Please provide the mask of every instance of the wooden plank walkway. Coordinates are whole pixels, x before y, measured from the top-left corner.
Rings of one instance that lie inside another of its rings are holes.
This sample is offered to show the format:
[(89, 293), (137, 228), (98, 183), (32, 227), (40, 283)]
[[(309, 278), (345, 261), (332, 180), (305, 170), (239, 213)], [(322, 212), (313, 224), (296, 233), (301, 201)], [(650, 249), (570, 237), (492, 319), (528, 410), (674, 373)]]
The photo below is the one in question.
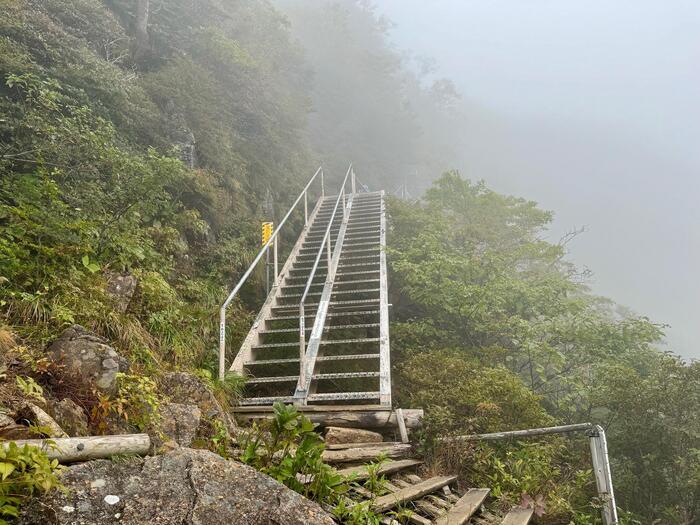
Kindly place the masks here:
[[(408, 468), (417, 466), (423, 463), (419, 460), (408, 459), (406, 460), (391, 461), (384, 464), (378, 469), (377, 474), (382, 475), (394, 473)], [(362, 465), (360, 466), (347, 468), (338, 470), (338, 473), (344, 476), (354, 476), (354, 480), (364, 480), (369, 478), (368, 465)]]
[(382, 512), (388, 510), (400, 504), (420, 498), (456, 481), (457, 476), (441, 476), (432, 478), (417, 484), (402, 489), (394, 493), (377, 498), (372, 507), (375, 512)]
[(436, 520), (435, 525), (464, 525), (473, 515), (479, 508), (489, 493), (491, 489), (470, 489), (465, 493), (448, 513)]

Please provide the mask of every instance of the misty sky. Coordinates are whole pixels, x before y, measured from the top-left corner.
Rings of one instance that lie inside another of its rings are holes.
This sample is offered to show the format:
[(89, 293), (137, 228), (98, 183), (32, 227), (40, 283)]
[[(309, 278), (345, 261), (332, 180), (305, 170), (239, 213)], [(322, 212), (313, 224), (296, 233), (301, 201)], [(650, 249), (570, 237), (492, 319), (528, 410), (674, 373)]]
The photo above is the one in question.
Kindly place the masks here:
[(700, 147), (700, 1), (688, 0), (376, 0), (377, 8), (396, 24), (390, 36), (399, 49), (436, 59), (439, 74), (453, 79), (460, 90), (468, 109), (469, 138), (456, 162), (466, 176), (485, 179), (494, 189), (530, 198), (556, 213), (552, 240), (574, 227), (586, 226), (586, 232), (569, 245), (572, 260), (593, 270), (593, 290), (659, 322), (668, 323), (669, 347), (682, 355), (700, 358)]

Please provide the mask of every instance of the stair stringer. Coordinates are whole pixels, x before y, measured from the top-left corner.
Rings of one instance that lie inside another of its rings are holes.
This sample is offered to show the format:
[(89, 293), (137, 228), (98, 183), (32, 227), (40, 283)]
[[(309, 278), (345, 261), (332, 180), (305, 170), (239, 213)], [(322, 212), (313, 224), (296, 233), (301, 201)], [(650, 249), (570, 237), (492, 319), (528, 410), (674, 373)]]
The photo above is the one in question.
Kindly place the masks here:
[(273, 283), (271, 289), (252, 326), (242, 344), (229, 370), (244, 375), (244, 364), (251, 359), (252, 349), (253, 346), (260, 344), (260, 336), (259, 332), (265, 321), (271, 315), (272, 309), (276, 304), (280, 289), (280, 284), (288, 274), (305, 241), (309, 231), (314, 222), (325, 197), (321, 196), (318, 200), (291, 252), (284, 264), (277, 278)]
[(301, 376), (298, 381), (294, 396), (296, 403), (306, 405), (313, 375), (316, 368), (316, 362), (325, 325), (326, 317), (334, 285), (335, 277), (340, 259), (346, 231), (352, 208), (354, 194), (350, 194), (343, 213), (343, 217), (335, 243), (331, 260), (331, 266), (328, 270), (312, 330), (306, 350), (305, 365), (305, 374), (306, 382), (302, 384)]

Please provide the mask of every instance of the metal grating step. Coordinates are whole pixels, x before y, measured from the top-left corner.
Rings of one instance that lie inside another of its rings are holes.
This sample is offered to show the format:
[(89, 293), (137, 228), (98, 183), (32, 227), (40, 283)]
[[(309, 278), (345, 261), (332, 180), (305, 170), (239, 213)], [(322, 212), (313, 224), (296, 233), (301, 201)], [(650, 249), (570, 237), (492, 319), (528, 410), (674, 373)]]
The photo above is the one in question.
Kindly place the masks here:
[[(380, 289), (371, 289), (349, 290), (344, 290), (332, 291), (332, 295), (348, 295), (366, 293), (376, 293), (380, 291)], [(277, 297), (279, 298), (288, 299), (295, 298), (299, 298), (303, 296), (303, 294), (282, 294)], [(322, 295), (322, 292), (312, 292), (307, 295), (310, 296), (318, 296)]]
[(294, 400), (294, 398), (290, 396), (277, 396), (275, 397), (261, 397), (245, 398), (240, 400), (239, 404), (244, 406), (257, 405), (261, 405), (272, 404), (279, 401), (285, 403), (292, 403)]
[(355, 378), (371, 378), (380, 376), (380, 372), (376, 371), (371, 372), (357, 372), (337, 373), (314, 374), (311, 379), (318, 380), (348, 379)]
[[(360, 311), (338, 312), (329, 312), (326, 316), (327, 318), (338, 317), (348, 317), (362, 315), (371, 315), (378, 314), (381, 312), (378, 310), (364, 310)], [(293, 315), (291, 316), (283, 316), (271, 317), (267, 318), (267, 321), (275, 321), (290, 320), (294, 319), (298, 320), (299, 316), (297, 315)], [(315, 314), (309, 314), (304, 316), (307, 318), (315, 318)]]
[[(335, 284), (345, 284), (376, 283), (381, 281), (378, 279), (366, 279), (358, 280), (338, 281), (336, 278)], [(295, 288), (299, 288), (304, 289), (307, 284), (299, 284), (297, 285), (284, 285), (281, 289)], [(311, 286), (322, 286), (326, 283), (323, 281), (316, 283), (312, 282)], [(338, 274), (335, 275), (338, 277)]]
[(317, 393), (308, 395), (307, 400), (312, 402), (315, 401), (324, 401), (347, 400), (380, 399), (380, 392), (345, 392), (343, 393)]
[(264, 384), (286, 382), (298, 382), (298, 375), (294, 375), (292, 376), (280, 376), (260, 377), (254, 378), (250, 377), (246, 379), (246, 384)]
[[(323, 346), (339, 344), (346, 344), (353, 343), (360, 344), (372, 342), (379, 342), (380, 338), (368, 338), (346, 339), (321, 341), (319, 345)], [(292, 341), (294, 342), (270, 343), (250, 346), (254, 350), (271, 348), (300, 347), (300, 341)]]
[[(338, 325), (325, 326), (323, 331), (333, 330), (348, 329), (367, 328), (380, 327), (379, 323), (368, 323), (366, 324)], [(282, 329), (262, 330), (258, 333), (262, 335), (270, 334), (293, 333), (299, 333), (299, 328), (286, 328)], [(299, 318), (298, 317), (292, 317), (295, 319)]]

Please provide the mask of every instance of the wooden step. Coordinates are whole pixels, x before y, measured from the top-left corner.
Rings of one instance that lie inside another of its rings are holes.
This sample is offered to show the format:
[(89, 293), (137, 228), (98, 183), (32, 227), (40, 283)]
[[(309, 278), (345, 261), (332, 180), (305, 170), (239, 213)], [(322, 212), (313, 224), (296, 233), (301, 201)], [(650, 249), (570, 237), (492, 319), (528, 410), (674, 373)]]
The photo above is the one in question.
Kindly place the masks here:
[(409, 456), (412, 448), (410, 444), (389, 444), (388, 446), (372, 447), (354, 448), (342, 450), (325, 450), (323, 453), (323, 460), (328, 463), (334, 464), (351, 462), (374, 461), (378, 456), (383, 456), (394, 459)]
[(465, 525), (469, 520), (480, 507), (490, 491), (490, 489), (469, 489), (449, 511), (435, 521), (435, 525)]
[[(381, 465), (377, 471), (378, 475), (390, 474), (421, 465), (423, 461), (411, 459), (407, 459), (405, 460), (389, 461)], [(348, 477), (353, 476), (353, 479), (358, 480), (364, 480), (369, 478), (368, 465), (362, 465), (360, 466), (347, 468), (338, 470), (338, 474)]]
[(442, 476), (438, 477), (434, 477), (422, 482), (400, 490), (398, 492), (377, 498), (371, 508), (376, 512), (384, 512), (401, 504), (418, 499), (456, 481), (457, 476)]
[(530, 521), (535, 510), (531, 508), (525, 508), (518, 506), (517, 507), (513, 507), (505, 517), (501, 523), (501, 525), (527, 525)]

